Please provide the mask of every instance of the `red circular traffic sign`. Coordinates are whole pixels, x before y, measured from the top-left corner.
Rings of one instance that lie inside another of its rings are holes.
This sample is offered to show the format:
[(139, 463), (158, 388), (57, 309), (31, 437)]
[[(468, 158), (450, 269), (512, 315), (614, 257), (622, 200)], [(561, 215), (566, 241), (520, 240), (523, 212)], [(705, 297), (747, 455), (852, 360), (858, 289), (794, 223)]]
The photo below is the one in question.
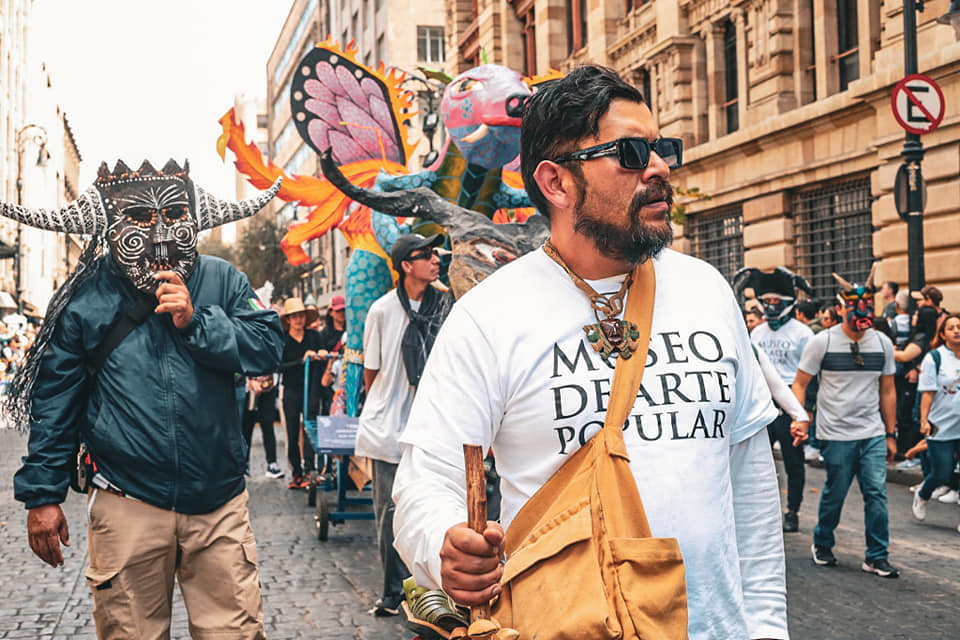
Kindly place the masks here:
[(894, 88), (891, 98), (891, 104), (894, 117), (900, 126), (908, 132), (918, 135), (930, 133), (936, 129), (942, 121), (945, 113), (945, 100), (942, 90), (934, 80), (923, 74), (911, 74), (900, 81)]

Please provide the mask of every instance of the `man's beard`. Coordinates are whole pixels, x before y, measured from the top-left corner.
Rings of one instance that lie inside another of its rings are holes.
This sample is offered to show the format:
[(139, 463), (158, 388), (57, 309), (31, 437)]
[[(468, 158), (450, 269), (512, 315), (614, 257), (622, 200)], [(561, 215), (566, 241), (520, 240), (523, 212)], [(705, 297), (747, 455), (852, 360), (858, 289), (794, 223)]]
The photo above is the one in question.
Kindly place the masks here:
[[(586, 185), (581, 176), (576, 182), (580, 190), (576, 207), (575, 231), (593, 240), (598, 252), (607, 257), (635, 264), (641, 263), (658, 254), (673, 241), (673, 230), (669, 220), (670, 210), (672, 206), (672, 187), (665, 179), (656, 178), (643, 190), (635, 194), (628, 208), (625, 227), (613, 221), (596, 217), (584, 210)], [(652, 202), (662, 201), (666, 202), (667, 210), (664, 214), (664, 225), (653, 224), (643, 221), (640, 214), (643, 207)]]

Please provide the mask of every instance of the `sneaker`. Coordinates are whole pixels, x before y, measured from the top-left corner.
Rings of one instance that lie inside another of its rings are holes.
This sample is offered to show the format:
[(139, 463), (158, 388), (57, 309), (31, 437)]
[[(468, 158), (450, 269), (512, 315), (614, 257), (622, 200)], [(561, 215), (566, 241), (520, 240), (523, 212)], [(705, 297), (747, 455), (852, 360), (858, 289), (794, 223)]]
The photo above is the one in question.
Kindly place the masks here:
[(926, 510), (928, 501), (921, 498), (918, 490), (914, 495), (912, 506), (912, 513), (916, 520), (923, 521), (926, 517)]
[(819, 449), (811, 445), (804, 445), (804, 455), (805, 461), (810, 462), (815, 461), (819, 458), (820, 454)]
[(831, 549), (827, 547), (812, 545), (811, 548), (812, 557), (815, 564), (819, 566), (836, 566), (838, 562)]
[(294, 475), (288, 485), (288, 489), (298, 489), (302, 488), (303, 478), (297, 475)]
[(400, 603), (404, 597), (401, 596), (397, 596), (393, 597), (377, 599), (373, 611), (373, 615), (377, 617), (387, 617), (399, 615), (400, 607)]
[(922, 463), (917, 457), (912, 459), (908, 459), (901, 462), (896, 465), (896, 468), (903, 471), (910, 470), (920, 467)]
[(799, 528), (798, 521), (798, 515), (796, 511), (787, 511), (784, 515), (782, 529), (785, 532), (797, 532)]
[(276, 479), (281, 478), (285, 475), (276, 462), (269, 462), (266, 469), (265, 476), (268, 478)]
[(303, 489), (309, 489), (311, 482), (310, 476), (302, 476), (299, 480), (298, 488)]
[(947, 504), (952, 504), (960, 502), (960, 493), (956, 490), (950, 490), (938, 498), (939, 502)]
[(875, 574), (880, 577), (889, 578), (897, 578), (899, 575), (899, 570), (891, 565), (889, 563), (886, 558), (882, 558), (872, 561), (866, 560), (862, 563), (861, 567), (863, 571)]
[(923, 483), (922, 482), (917, 484), (909, 486), (909, 491), (912, 493), (916, 493), (921, 488)]
[(946, 494), (950, 491), (949, 487), (945, 485), (941, 485), (933, 490), (931, 493), (931, 499), (937, 499)]

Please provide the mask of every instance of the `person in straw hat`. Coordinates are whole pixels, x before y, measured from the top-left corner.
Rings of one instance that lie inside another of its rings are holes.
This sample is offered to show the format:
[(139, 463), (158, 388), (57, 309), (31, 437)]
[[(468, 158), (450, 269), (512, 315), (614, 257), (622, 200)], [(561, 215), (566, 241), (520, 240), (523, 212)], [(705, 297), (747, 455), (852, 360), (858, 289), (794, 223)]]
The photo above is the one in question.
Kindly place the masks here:
[[(304, 363), (308, 358), (325, 359), (329, 353), (323, 349), (319, 332), (305, 328), (317, 320), (318, 314), (316, 308), (307, 308), (300, 297), (291, 297), (284, 301), (281, 318), (286, 335), (279, 371), (282, 376), (282, 407), (286, 429), (288, 460), (292, 475), (288, 489), (304, 489), (309, 487), (310, 476), (316, 467), (314, 447), (309, 435), (301, 429), (301, 418), (304, 400)], [(322, 375), (324, 366), (311, 366), (311, 378)], [(303, 437), (303, 451), (300, 447), (301, 433)]]

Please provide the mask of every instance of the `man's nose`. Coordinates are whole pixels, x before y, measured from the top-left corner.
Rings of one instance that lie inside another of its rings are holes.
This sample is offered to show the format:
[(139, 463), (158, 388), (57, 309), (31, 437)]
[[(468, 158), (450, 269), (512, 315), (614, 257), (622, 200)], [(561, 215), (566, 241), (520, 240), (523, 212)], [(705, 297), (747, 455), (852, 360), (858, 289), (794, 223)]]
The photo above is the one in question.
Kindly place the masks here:
[(171, 227), (161, 220), (154, 226), (152, 236), (154, 244), (169, 242), (173, 242), (174, 240)]
[(668, 164), (651, 148), (649, 161), (643, 172), (642, 178), (644, 182), (649, 182), (653, 177), (658, 177), (664, 180), (668, 180), (670, 175), (670, 170)]

